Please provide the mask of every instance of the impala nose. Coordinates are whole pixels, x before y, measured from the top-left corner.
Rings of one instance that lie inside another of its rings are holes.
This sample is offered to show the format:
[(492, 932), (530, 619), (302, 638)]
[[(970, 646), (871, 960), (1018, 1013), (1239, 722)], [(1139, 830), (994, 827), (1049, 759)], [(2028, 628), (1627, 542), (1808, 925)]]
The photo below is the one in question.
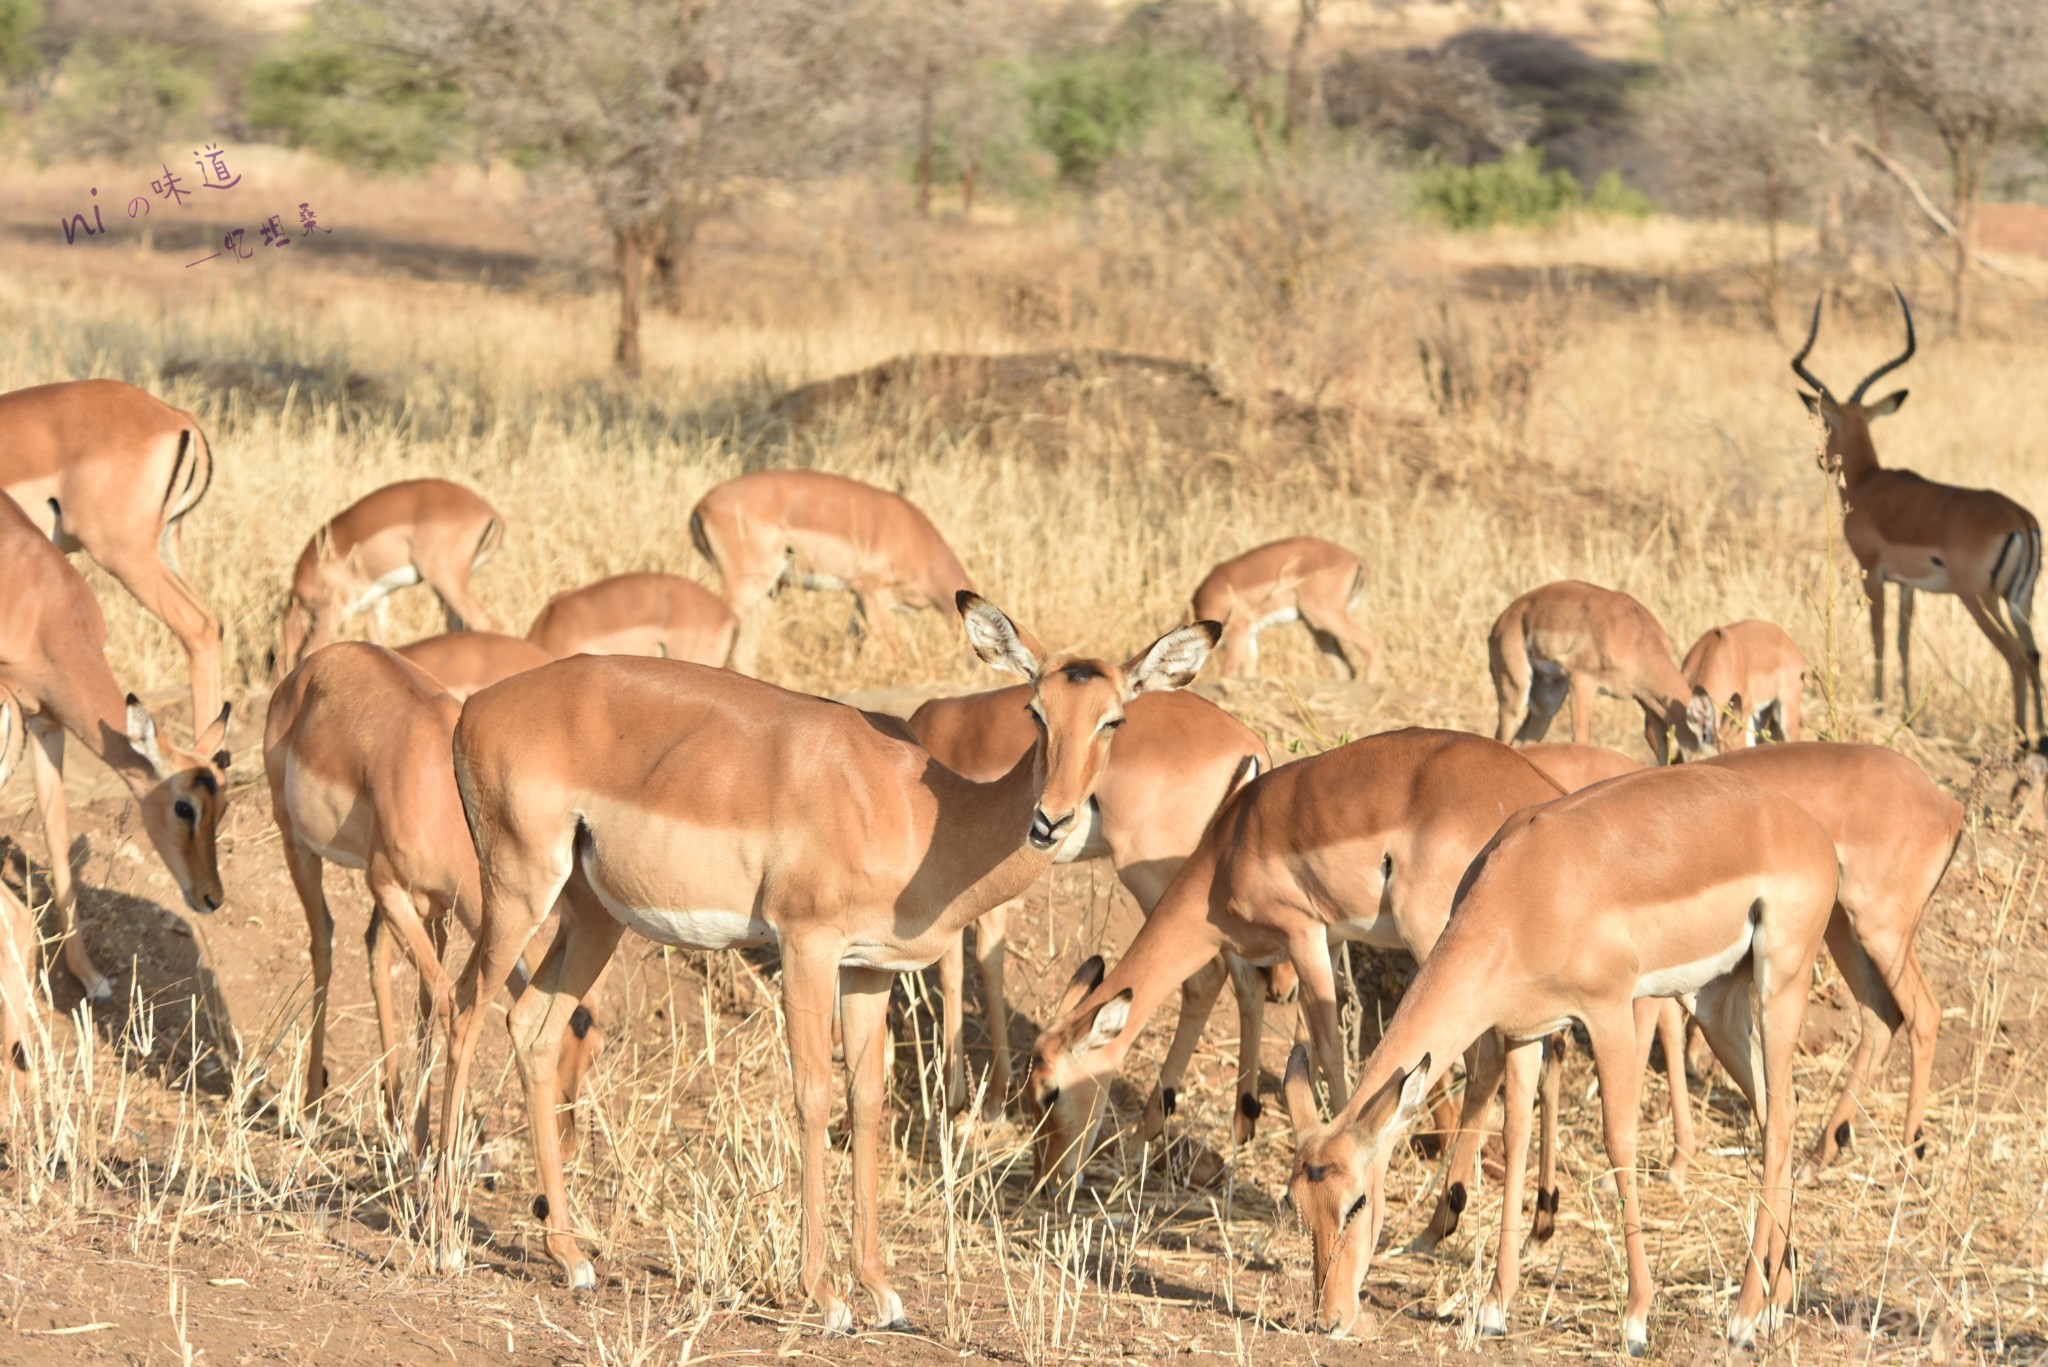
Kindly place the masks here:
[(1041, 808), (1035, 809), (1028, 837), (1030, 843), (1035, 850), (1044, 851), (1053, 848), (1074, 825), (1074, 813), (1070, 810), (1055, 821)]

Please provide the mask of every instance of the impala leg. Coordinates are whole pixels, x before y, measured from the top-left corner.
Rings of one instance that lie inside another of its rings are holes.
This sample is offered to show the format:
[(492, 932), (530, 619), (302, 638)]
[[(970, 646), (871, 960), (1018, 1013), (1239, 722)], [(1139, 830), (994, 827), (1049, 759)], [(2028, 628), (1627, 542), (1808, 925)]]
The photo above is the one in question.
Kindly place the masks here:
[(1559, 1203), (1557, 1176), (1559, 1112), (1564, 1036), (1561, 1031), (1543, 1040), (1537, 1086), (1537, 1099), (1541, 1120), (1539, 1164), (1534, 1215), (1524, 1253), (1545, 1242), (1554, 1234)]
[[(944, 1064), (944, 1099), (948, 1114), (958, 1115), (965, 1110), (970, 1101), (965, 1064), (963, 982), (965, 974), (965, 929), (951, 940), (938, 960), (940, 987), (942, 1052)], [(845, 1043), (843, 1052), (850, 1066), (852, 1061), (851, 1043)], [(845, 1007), (842, 999), (841, 1012), (842, 1038), (845, 1033)]]
[(542, 1189), (534, 1213), (544, 1223), (546, 1249), (565, 1271), (571, 1289), (595, 1289), (595, 1269), (581, 1251), (572, 1232), (561, 1149), (559, 1106), (563, 1089), (557, 1072), (563, 1039), (574, 1011), (594, 988), (625, 930), (579, 879), (572, 879), (560, 901), (560, 924), (554, 942), (528, 987), (508, 1011), (507, 1028), (525, 1092), (536, 1169)]
[(1633, 1009), (1636, 1037), (1637, 1066), (1639, 1074), (1646, 1074), (1653, 1041), (1665, 1041), (1667, 1078), (1672, 1090), (1671, 1101), (1674, 1131), (1674, 1151), (1667, 1170), (1668, 1179), (1682, 1191), (1686, 1172), (1695, 1147), (1691, 1124), (1689, 1096), (1685, 1086), (1683, 1055), (1683, 1019), (1676, 1002), (1670, 999), (1648, 997), (1636, 999)]
[(28, 1101), (36, 1084), (34, 1057), (37, 1051), (36, 1020), (39, 1008), (34, 984), (38, 937), (27, 908), (0, 884), (0, 1072), (6, 1076), (5, 1093), (7, 1107)]
[(1789, 1233), (1791, 1212), (1790, 1152), (1793, 1105), (1792, 1059), (1806, 1003), (1806, 975), (1802, 965), (1792, 965), (1796, 972), (1768, 969), (1759, 988), (1764, 994), (1759, 1032), (1764, 1094), (1762, 1108), (1763, 1150), (1761, 1199), (1752, 1235), (1750, 1256), (1727, 1334), (1732, 1347), (1750, 1346), (1767, 1304), (1773, 1313), (1788, 1307), (1793, 1289)]
[(1479, 1038), (1466, 1053), (1466, 1082), (1463, 1100), (1445, 1171), (1445, 1185), (1426, 1228), (1409, 1243), (1408, 1252), (1427, 1255), (1446, 1237), (1455, 1232), (1478, 1179), (1480, 1152), (1485, 1132), (1486, 1112), (1502, 1084), (1505, 1054), (1502, 1039), (1491, 1030)]
[(785, 945), (783, 957), (783, 993), (801, 1149), (801, 1290), (819, 1305), (826, 1332), (851, 1332), (853, 1317), (828, 1276), (825, 1216), (831, 1076), (830, 1045), (831, 1020), (840, 977), (838, 943), (808, 939)]
[(991, 1047), (991, 1073), (984, 1103), (984, 1117), (991, 1120), (999, 1118), (1013, 1087), (1005, 981), (1007, 922), (1011, 903), (1005, 902), (985, 913), (976, 925), (976, 955), (983, 987), (984, 1013)]
[(1233, 1144), (1248, 1144), (1255, 1135), (1257, 1122), (1262, 1113), (1259, 1091), (1266, 985), (1257, 968), (1237, 955), (1226, 952), (1221, 956), (1227, 967), (1238, 1006), (1239, 1024), (1239, 1057), (1236, 1081), (1237, 1101), (1232, 1122)]
[(381, 910), (373, 909), (368, 919), (364, 937), (380, 1044), (379, 1070), (384, 1102), (384, 1119), (394, 1135), (400, 1130), (402, 1105), (402, 1072), (397, 1055), (397, 1021), (391, 986), (393, 962), (392, 945), (394, 936), (382, 933), (386, 918)]
[(1910, 633), (1915, 601), (1915, 590), (1911, 585), (1902, 583), (1898, 587), (1898, 602), (1899, 614), (1896, 639), (1899, 659), (1899, 695), (1902, 715), (1911, 716), (1913, 697), (1910, 682)]
[(1381, 668), (1383, 649), (1380, 641), (1374, 634), (1361, 627), (1345, 613), (1303, 603), (1300, 610), (1303, 622), (1308, 627), (1320, 650), (1332, 659), (1344, 679), (1351, 679), (1359, 675), (1343, 649), (1346, 642), (1358, 651), (1363, 661), (1362, 672), (1367, 683), (1377, 682)]
[(1905, 1115), (1904, 1138), (1912, 1158), (1925, 1158), (1924, 1126), (1941, 1009), (1927, 985), (1914, 948), (1909, 943), (1900, 958), (1901, 970), (1892, 982), (1892, 995), (1907, 1013), (1906, 1021), (1912, 1053), (1910, 1082)]
[(332, 966), (333, 919), (325, 901), (321, 858), (298, 842), (293, 834), (287, 808), (280, 802), (275, 808), (282, 839), (283, 857), (308, 924), (313, 987), (303, 1105), (309, 1112), (323, 1096), (328, 1080), (324, 1056), (326, 1013)]
[(2022, 722), (2022, 735), (2037, 736), (2048, 729), (2048, 718), (2043, 717), (2043, 687), (2041, 673), (2041, 654), (2036, 641), (2028, 610), (2008, 601), (2007, 610), (2013, 632), (2017, 639), (2025, 666), (2033, 706), (2032, 713), (2033, 726), (2031, 730)]
[(854, 1250), (856, 1274), (876, 1303), (876, 1324), (883, 1330), (908, 1330), (901, 1299), (888, 1278), (879, 1239), (879, 1140), (886, 1097), (886, 1006), (895, 975), (881, 969), (841, 968), (840, 987), (848, 1080), (849, 1119), (851, 1128), (855, 1227)]
[[(468, 1076), (490, 1001), (481, 984), (489, 982), (494, 993), (501, 982), (517, 997), (530, 985), (530, 980), (514, 971), (566, 875), (566, 870), (521, 870), (541, 891), (536, 895), (492, 885), (493, 873), (486, 864), (485, 907), (473, 949), (455, 988), (455, 1012), (441, 1129), (441, 1150), (446, 1209), (451, 1216), (459, 1207), (460, 1174), (454, 1161), (466, 1102)], [(462, 1246), (451, 1226), (444, 1234), (437, 1262), (443, 1272), (459, 1271), (465, 1259)]]
[(158, 542), (89, 547), (95, 560), (115, 578), (152, 614), (167, 626), (187, 654), (193, 701), (195, 730), (219, 715), (222, 705), (221, 686), (222, 626), (195, 592), (161, 556), (166, 549), (174, 556), (182, 534), (174, 522)]
[(1873, 655), (1873, 698), (1881, 707), (1884, 697), (1885, 617), (1884, 581), (1876, 572), (1873, 566), (1866, 564), (1864, 568), (1865, 589), (1868, 596)]
[(1348, 1069), (1340, 1020), (1332, 952), (1326, 931), (1319, 921), (1308, 935), (1298, 937), (1290, 943), (1290, 954), (1300, 982), (1299, 1008), (1310, 1037), (1310, 1049), (1327, 1088), (1330, 1114), (1335, 1115), (1349, 1099)]
[(1574, 743), (1583, 745), (1590, 743), (1593, 712), (1597, 693), (1596, 685), (1590, 680), (1575, 674), (1570, 678), (1568, 693)]
[(1502, 1066), (1505, 1079), (1503, 1135), (1505, 1149), (1501, 1220), (1495, 1277), (1491, 1291), (1479, 1310), (1478, 1331), (1482, 1337), (1505, 1336), (1509, 1308), (1519, 1285), (1521, 1246), (1515, 1232), (1520, 1216), (1533, 1108), (1545, 1051), (1541, 1039), (1507, 1044)]
[(1657, 1014), (1656, 1034), (1663, 1048), (1672, 1115), (1674, 1148), (1666, 1170), (1669, 1180), (1683, 1191), (1691, 1161), (1697, 1149), (1685, 1060), (1686, 1023), (1682, 1007), (1675, 999), (1666, 999)]
[(1587, 1022), (1600, 1090), (1604, 1141), (1621, 1195), (1621, 1219), (1628, 1269), (1628, 1290), (1622, 1325), (1624, 1349), (1633, 1357), (1647, 1352), (1647, 1316), (1654, 1293), (1639, 1208), (1636, 1162), (1638, 1114), (1641, 1070), (1637, 1060), (1632, 1012), (1623, 1008)]
[(1181, 1081), (1228, 975), (1221, 955), (1211, 958), (1183, 983), (1175, 1031), (1153, 1092), (1148, 1099), (1137, 1131), (1140, 1142), (1150, 1142), (1164, 1133), (1166, 1118), (1176, 1110)]
[(453, 984), (447, 977), (445, 965), (448, 918), (446, 905), (431, 900), (424, 925), (427, 959), (418, 961), (415, 1031), (415, 1058), (420, 1080), (415, 1108), (412, 1152), (415, 1159), (424, 1161), (430, 1145), (430, 1105), (434, 1030), (437, 1024), (444, 1030), (444, 1038), (453, 1031)]
[[(387, 1107), (394, 1130), (401, 1126), (402, 1086), (396, 1051), (396, 1013), (390, 995), (391, 950), (394, 943), (404, 952), (420, 976), (415, 1032), (421, 1098), (415, 1112), (412, 1135), (414, 1157), (424, 1157), (429, 1139), (427, 1102), (431, 1028), (436, 1019), (453, 1034), (454, 989), (441, 965), (446, 936), (445, 916), (431, 915), (431, 927), (421, 919), (417, 903), (405, 885), (379, 862), (373, 865), (372, 895), (379, 909), (368, 931), (377, 962), (373, 978), (385, 1051)], [(378, 938), (377, 922), (381, 920), (386, 934)]]
[(1496, 741), (1507, 744), (1515, 734), (1518, 720), (1528, 709), (1532, 676), (1531, 665), (1526, 651), (1519, 643), (1502, 641), (1496, 633), (1490, 633), (1488, 644), (1489, 671), (1495, 689), (1498, 709)]
[[(1546, 737), (1558, 711), (1571, 699), (1574, 730), (1578, 728), (1579, 705), (1567, 679), (1557, 674), (1538, 672), (1530, 685), (1528, 712), (1514, 738), (1515, 743), (1539, 742)], [(1586, 713), (1590, 727), (1590, 710)]]
[(2024, 739), (2029, 736), (2027, 721), (2028, 680), (2030, 672), (2035, 666), (2023, 650), (2018, 640), (1997, 618), (1995, 605), (1998, 600), (1990, 595), (1972, 595), (1963, 597), (1964, 605), (1981, 631), (2006, 661), (2012, 681), (2015, 730)]
[(893, 660), (900, 654), (893, 617), (897, 603), (895, 595), (885, 588), (873, 585), (863, 585), (855, 589), (857, 614), (864, 628), (863, 647), (870, 639), (886, 659)]
[(28, 716), (24, 721), (31, 743), (28, 747), (33, 788), (44, 831), (53, 897), (59, 916), (63, 939), (62, 960), (81, 985), (88, 999), (97, 1003), (110, 999), (114, 986), (95, 965), (78, 930), (76, 896), (71, 863), (68, 805), (63, 780), (64, 732), (60, 725), (45, 716)]
[(774, 562), (771, 569), (765, 572), (727, 572), (727, 566), (719, 564), (725, 600), (735, 615), (733, 643), (727, 665), (736, 672), (751, 676), (755, 675), (758, 639), (767, 600), (773, 594), (788, 566), (786, 556)]

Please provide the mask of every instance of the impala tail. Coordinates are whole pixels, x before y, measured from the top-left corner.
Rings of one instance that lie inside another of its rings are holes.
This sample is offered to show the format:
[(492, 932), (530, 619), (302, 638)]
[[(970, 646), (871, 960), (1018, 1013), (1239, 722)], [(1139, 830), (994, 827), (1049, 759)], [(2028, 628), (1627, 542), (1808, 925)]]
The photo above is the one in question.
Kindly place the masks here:
[(1991, 577), (1994, 587), (2016, 619), (2030, 623), (2033, 591), (2041, 562), (2041, 533), (2037, 522), (2029, 516), (2026, 525), (2012, 532), (2002, 546)]

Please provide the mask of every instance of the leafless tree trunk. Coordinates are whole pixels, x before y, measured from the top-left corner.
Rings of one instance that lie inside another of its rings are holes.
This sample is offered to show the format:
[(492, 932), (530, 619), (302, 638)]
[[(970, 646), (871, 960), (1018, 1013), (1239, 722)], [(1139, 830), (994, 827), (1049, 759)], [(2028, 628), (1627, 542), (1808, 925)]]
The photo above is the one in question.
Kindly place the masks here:
[(614, 233), (616, 281), (619, 294), (619, 316), (614, 358), (619, 369), (629, 376), (637, 377), (641, 373), (640, 314), (645, 265), (645, 252), (641, 227), (618, 228)]
[(1977, 208), (1984, 164), (1996, 130), (1966, 123), (1958, 128), (1941, 130), (1948, 157), (1951, 183), (1950, 219), (1954, 226), (1950, 244), (1951, 328), (1959, 336), (1970, 325), (1969, 278)]
[(935, 151), (935, 109), (937, 74), (933, 63), (926, 61), (923, 65), (919, 96), (918, 131), (918, 151), (916, 165), (917, 209), (920, 217), (929, 218), (931, 213)]
[(978, 170), (977, 160), (970, 159), (963, 166), (961, 173), (962, 213), (963, 219), (970, 218), (973, 210)]
[(1310, 49), (1319, 20), (1319, 0), (1299, 0), (1299, 18), (1287, 55), (1284, 81), (1283, 140), (1291, 147), (1299, 138), (1314, 114), (1314, 68), (1310, 58)]

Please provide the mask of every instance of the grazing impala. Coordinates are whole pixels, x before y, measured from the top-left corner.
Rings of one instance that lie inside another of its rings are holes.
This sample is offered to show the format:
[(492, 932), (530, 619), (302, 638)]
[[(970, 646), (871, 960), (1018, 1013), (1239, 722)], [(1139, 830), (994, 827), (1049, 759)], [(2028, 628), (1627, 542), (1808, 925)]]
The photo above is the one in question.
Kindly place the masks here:
[(96, 967), (77, 928), (63, 772), (64, 733), (68, 730), (127, 785), (140, 810), (145, 831), (194, 912), (213, 912), (225, 900), (216, 863), (215, 836), (225, 799), (227, 705), (197, 739), (204, 758), (161, 740), (150, 712), (130, 693), (125, 702), (105, 659), (105, 625), (99, 605), (82, 577), (11, 499), (0, 497), (0, 564), (6, 567), (6, 593), (0, 596), (0, 682), (13, 691), (32, 741), (30, 766), (48, 850), (53, 897), (63, 927), (63, 960), (92, 1000), (107, 1000), (114, 986)]
[[(1317, 1327), (1339, 1335), (1362, 1328), (1359, 1294), (1381, 1228), (1387, 1158), (1450, 1058), (1490, 1030), (1509, 1040), (1504, 1211), (1519, 1211), (1525, 1172), (1529, 1114), (1543, 1038), (1573, 1020), (1587, 1028), (1600, 1085), (1605, 1146), (1620, 1185), (1628, 1289), (1622, 1317), (1623, 1345), (1634, 1356), (1647, 1351), (1647, 1317), (1653, 1292), (1637, 1198), (1638, 1024), (1653, 997), (1691, 999), (1709, 1040), (1755, 1109), (1763, 1132), (1761, 1189), (1742, 1286), (1727, 1326), (1731, 1344), (1749, 1345), (1767, 1305), (1790, 1297), (1792, 1056), (1805, 1013), (1811, 965), (1834, 905), (1838, 876), (1834, 844), (1791, 800), (1719, 767), (1688, 765), (1623, 777), (1511, 816), (1466, 872), (1445, 930), (1393, 1015), (1349, 1105), (1322, 1123), (1303, 1051), (1291, 1057), (1283, 1090), (1298, 1144), (1288, 1202), (1311, 1230)], [(1519, 1239), (1507, 1237), (1505, 1220), (1493, 1286), (1479, 1309), (1480, 1332), (1502, 1334), (1519, 1276)]]
[(854, 594), (860, 619), (884, 646), (894, 639), (888, 614), (898, 606), (944, 610), (969, 583), (963, 567), (925, 514), (904, 497), (845, 477), (813, 470), (765, 470), (743, 475), (712, 488), (697, 504), (689, 520), (694, 545), (721, 574), (724, 597), (740, 623), (730, 665), (742, 673), (753, 674), (757, 609), (786, 582), (815, 590), (848, 590)]
[(1684, 659), (1682, 673), (1695, 690), (1687, 710), (1694, 729), (1716, 751), (1755, 744), (1765, 734), (1780, 742), (1800, 740), (1802, 687), (1808, 664), (1788, 633), (1771, 621), (1747, 620), (1709, 630), (1698, 639)]
[[(452, 1026), (453, 991), (442, 964), (450, 909), (474, 935), (480, 922), (477, 859), (455, 784), (451, 742), (460, 707), (425, 671), (382, 647), (342, 641), (312, 655), (274, 691), (266, 720), (264, 762), (284, 858), (311, 930), (313, 1001), (304, 1101), (309, 1110), (321, 1100), (328, 1082), (324, 1053), (334, 922), (323, 892), (323, 860), (362, 870), (373, 904), (365, 934), (380, 1036), (387, 1117), (395, 1131), (403, 1126), (396, 1016), (390, 992), (391, 947), (395, 938), (421, 975), (418, 1057), (425, 1066), (427, 1031), (437, 1017)], [(565, 1039), (565, 1097), (572, 1101), (584, 1066), (597, 1045), (588, 1011), (579, 1008), (573, 1038)], [(427, 1140), (426, 1090), (423, 1086), (413, 1131), (414, 1153), (423, 1153)], [(510, 986), (522, 986), (515, 967)]]
[[(1915, 590), (1955, 595), (2006, 662), (2012, 679), (2015, 729), (2026, 739), (2041, 731), (2043, 702), (2040, 657), (2031, 624), (2032, 595), (2042, 558), (2041, 532), (2033, 514), (2001, 493), (1932, 482), (1909, 470), (1881, 468), (1869, 430), (1869, 422), (1896, 412), (1908, 395), (1903, 389), (1867, 404), (1863, 397), (1876, 380), (1907, 362), (1915, 352), (1913, 321), (1905, 296), (1894, 287), (1906, 325), (1906, 349), (1865, 376), (1845, 400), (1840, 400), (1804, 365), (1817, 337), (1823, 300), (1817, 299), (1807, 340), (1791, 361), (1792, 370), (1815, 391), (1800, 395), (1808, 410), (1821, 416), (1827, 430), (1823, 466), (1840, 471), (1844, 539), (1860, 566), (1870, 606), (1875, 698), (1883, 702), (1885, 582), (1899, 585), (1898, 646), (1902, 703), (1910, 716), (1910, 632)], [(2033, 727), (2028, 723), (2028, 697), (2033, 702)], [(2000, 621), (2000, 603), (2010, 623)]]
[(532, 624), (527, 638), (557, 659), (580, 653), (654, 656), (716, 666), (725, 664), (732, 652), (739, 621), (730, 607), (702, 585), (677, 575), (645, 572), (613, 576), (553, 597)]
[[(1512, 749), (1467, 733), (1411, 729), (1366, 738), (1264, 773), (1229, 797), (1125, 954), (1105, 979), (1100, 958), (1085, 962), (1034, 1048), (1023, 1092), (1025, 1112), (1036, 1124), (1034, 1158), (1040, 1176), (1071, 1176), (1094, 1141), (1108, 1085), (1163, 997), (1225, 949), (1256, 965), (1292, 961), (1312, 1047), (1335, 1105), (1349, 1094), (1329, 946), (1346, 939), (1409, 952), (1425, 962), (1448, 915), (1459, 877), (1509, 812), (1561, 796), (1561, 789)], [(1469, 1061), (1466, 1128), (1477, 1129), (1472, 1103), (1483, 1109), (1498, 1084), (1499, 1050), (1479, 1049)], [(1469, 1172), (1455, 1167), (1431, 1236), (1449, 1233), (1465, 1203)], [(1256, 1093), (1243, 1089), (1237, 1103), (1246, 1115), (1258, 1114)], [(1466, 1165), (1477, 1156), (1476, 1143), (1463, 1150)]]
[(366, 495), (323, 526), (309, 542), (297, 562), (276, 665), (280, 675), (297, 667), (305, 657), (331, 640), (349, 618), (374, 607), (381, 622), (387, 595), (400, 588), (425, 582), (442, 600), (449, 630), (493, 629), (493, 619), (471, 592), (470, 576), (497, 550), (504, 528), (497, 511), (471, 490), (442, 479), (418, 479), (391, 484)]
[(1514, 600), (1495, 622), (1489, 637), (1489, 661), (1499, 705), (1497, 740), (1519, 743), (1543, 739), (1558, 708), (1569, 696), (1574, 743), (1590, 741), (1593, 697), (1597, 692), (1638, 703), (1645, 715), (1645, 738), (1660, 764), (1669, 759), (1669, 734), (1674, 732), (1685, 758), (1698, 758), (1706, 752), (1688, 713), (1689, 704), (1705, 694), (1691, 686), (1673, 661), (1669, 638), (1654, 616), (1630, 595), (1579, 581), (1560, 581), (1534, 589)]
[(176, 635), (188, 658), (195, 729), (221, 706), (221, 624), (181, 576), (182, 519), (204, 498), (213, 474), (213, 453), (193, 414), (169, 406), (134, 386), (109, 379), (45, 384), (0, 395), (0, 490), (11, 497), (40, 532), (65, 552), (84, 550)]
[[(1197, 843), (1218, 805), (1235, 787), (1273, 766), (1267, 749), (1255, 733), (1221, 709), (1193, 693), (1164, 691), (1131, 700), (1111, 758), (1081, 819), (1054, 855), (1055, 864), (1107, 857), (1142, 912), (1148, 915)], [(1032, 747), (1037, 733), (1027, 707), (1033, 690), (1020, 686), (924, 703), (909, 720), (910, 729), (936, 760), (961, 776), (984, 783), (1004, 776)], [(1265, 987), (1247, 966), (1218, 957), (1184, 984), (1181, 1022), (1147, 1111), (1142, 1137), (1151, 1139), (1177, 1104), (1177, 1088), (1228, 973), (1237, 989), (1245, 1071), (1241, 1069), (1240, 1090), (1256, 1096), (1256, 1059)], [(1012, 1088), (1007, 1009), (1003, 994), (1007, 902), (989, 911), (977, 922), (977, 948), (994, 1056), (988, 1103), (998, 1109)], [(964, 951), (956, 946), (940, 960), (950, 1098), (957, 1109), (968, 1101), (960, 1032)], [(1249, 1138), (1252, 1116), (1238, 1114), (1238, 1138)]]
[(1193, 593), (1194, 617), (1221, 621), (1225, 625), (1218, 666), (1226, 676), (1250, 675), (1256, 672), (1258, 635), (1265, 627), (1300, 621), (1346, 680), (1358, 676), (1343, 646), (1348, 643), (1363, 656), (1366, 681), (1377, 681), (1383, 648), (1375, 635), (1356, 624), (1349, 614), (1363, 594), (1364, 566), (1357, 555), (1329, 541), (1301, 536), (1264, 545), (1214, 567)]
[(514, 674), (551, 662), (556, 657), (527, 639), (488, 631), (458, 631), (432, 636), (397, 648), (395, 653), (423, 669), (459, 703), (472, 694)]
[[(574, 1239), (555, 1124), (555, 1053), (574, 1001), (589, 994), (627, 928), (669, 945), (706, 950), (778, 943), (802, 1157), (802, 1287), (836, 1331), (853, 1321), (824, 1267), (831, 1023), (837, 994), (848, 1070), (857, 1274), (886, 1326), (904, 1319), (879, 1249), (879, 1138), (885, 1090), (885, 1015), (893, 976), (938, 960), (971, 921), (1029, 887), (1080, 823), (1130, 699), (1191, 681), (1220, 632), (1213, 622), (1174, 629), (1124, 664), (1050, 653), (994, 606), (963, 590), (958, 601), (971, 645), (984, 662), (1030, 680), (1038, 741), (1001, 780), (980, 785), (960, 777), (851, 707), (793, 693), (735, 674), (672, 661), (581, 656), (517, 676), (469, 700), (455, 735), (456, 774), (482, 866), (483, 927), (459, 988), (459, 1019), (442, 1135), (458, 1135), (463, 1092), (483, 1016), (472, 999), (474, 981), (503, 975), (551, 906), (562, 918), (551, 948), (506, 1022), (528, 1101), (547, 1247), (577, 1288), (595, 1286), (595, 1270)], [(441, 1249), (443, 1266), (460, 1266), (462, 1251), (452, 1240)]]

